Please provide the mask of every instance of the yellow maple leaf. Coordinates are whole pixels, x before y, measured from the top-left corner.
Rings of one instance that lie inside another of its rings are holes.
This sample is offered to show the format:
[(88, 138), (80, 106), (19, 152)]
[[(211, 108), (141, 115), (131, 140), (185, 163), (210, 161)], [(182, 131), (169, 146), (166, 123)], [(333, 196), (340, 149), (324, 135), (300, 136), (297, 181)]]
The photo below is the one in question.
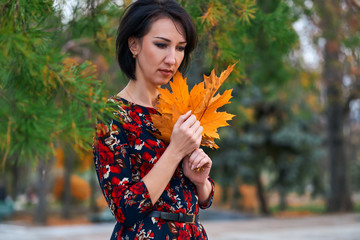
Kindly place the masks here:
[(219, 138), (217, 131), (218, 127), (228, 126), (227, 121), (231, 120), (235, 115), (224, 112), (218, 112), (217, 109), (228, 103), (231, 98), (232, 89), (225, 91), (222, 95), (218, 94), (214, 96), (224, 82), (233, 70), (233, 69), (236, 64), (230, 66), (217, 77), (214, 70), (213, 70), (209, 76), (204, 76), (204, 81), (194, 86), (189, 94), (188, 86), (181, 73), (177, 72), (170, 83), (171, 92), (167, 89), (159, 89), (160, 97), (156, 106), (157, 110), (162, 115), (154, 114), (153, 113), (152, 118), (154, 125), (161, 133), (158, 137), (166, 142), (169, 142), (173, 127), (179, 116), (191, 110), (198, 120), (203, 128), (202, 139), (201, 145), (213, 148), (219, 148), (214, 142), (215, 138)]

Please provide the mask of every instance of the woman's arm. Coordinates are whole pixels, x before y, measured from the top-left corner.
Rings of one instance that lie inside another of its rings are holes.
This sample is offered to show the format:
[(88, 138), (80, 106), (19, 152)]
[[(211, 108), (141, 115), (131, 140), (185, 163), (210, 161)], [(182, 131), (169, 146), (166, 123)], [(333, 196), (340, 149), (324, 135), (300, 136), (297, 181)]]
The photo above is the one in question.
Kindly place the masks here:
[(193, 152), (193, 153), (189, 155), (184, 159), (183, 164), (184, 175), (188, 177), (195, 186), (197, 190), (199, 201), (200, 206), (206, 206), (209, 202), (214, 192), (214, 185), (209, 178), (209, 174), (212, 166), (212, 161), (204, 151), (200, 147)]
[(210, 182), (211, 181), (206, 181), (204, 184), (200, 185), (194, 185), (196, 186), (200, 205), (204, 205), (209, 202), (209, 199), (210, 201), (213, 186), (212, 185)]
[(96, 171), (101, 188), (110, 209), (118, 222), (123, 224), (125, 227), (133, 225), (136, 222), (142, 219), (153, 207), (149, 193), (143, 181), (133, 182), (130, 163), (130, 147), (121, 124), (115, 120), (112, 120), (110, 125), (98, 123), (96, 129), (96, 134), (94, 138), (93, 152)]
[(170, 143), (165, 151), (158, 161), (148, 173), (147, 175), (142, 178), (143, 181), (147, 187), (153, 204), (157, 201), (163, 192), (167, 185), (171, 179), (178, 165), (184, 157), (192, 152), (199, 147), (201, 140), (201, 134), (203, 129), (200, 125), (199, 121), (197, 121), (195, 116), (189, 112), (179, 117), (178, 121), (175, 123), (172, 134), (170, 139)]

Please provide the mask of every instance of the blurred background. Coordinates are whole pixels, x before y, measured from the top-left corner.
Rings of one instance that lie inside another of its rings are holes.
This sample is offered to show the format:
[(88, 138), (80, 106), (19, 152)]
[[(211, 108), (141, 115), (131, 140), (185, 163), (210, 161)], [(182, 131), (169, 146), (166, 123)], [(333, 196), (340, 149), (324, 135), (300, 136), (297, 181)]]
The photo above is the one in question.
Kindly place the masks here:
[[(236, 115), (228, 127), (220, 129), (219, 150), (206, 149), (213, 159), (212, 177), (217, 184), (213, 207), (214, 215), (204, 212), (204, 218), (219, 217), (220, 212), (227, 216), (251, 217), (262, 216), (285, 217), (319, 215), (330, 213), (360, 212), (360, 0), (329, 0), (325, 1), (297, 0), (178, 0), (191, 15), (199, 32), (199, 44), (194, 54), (191, 67), (187, 74), (189, 86), (199, 82), (214, 69), (218, 75), (229, 65), (241, 60), (219, 92), (233, 88), (233, 97), (224, 110)], [(120, 71), (115, 59), (115, 39), (120, 16), (124, 9), (132, 1), (88, 0), (16, 0), (10, 1), (0, 0), (0, 149), (0, 222), (45, 225), (114, 221), (99, 188), (92, 160), (92, 141), (96, 119), (103, 104), (109, 96), (116, 94), (127, 84), (127, 79)]]

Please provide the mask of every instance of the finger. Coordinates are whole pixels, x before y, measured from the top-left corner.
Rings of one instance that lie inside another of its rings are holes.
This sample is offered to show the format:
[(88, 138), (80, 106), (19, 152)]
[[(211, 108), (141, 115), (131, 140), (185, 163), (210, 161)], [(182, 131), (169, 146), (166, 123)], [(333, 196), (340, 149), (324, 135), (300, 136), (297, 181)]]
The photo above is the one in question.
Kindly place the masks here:
[(202, 136), (203, 128), (202, 126), (199, 126), (198, 130), (197, 128), (195, 132), (194, 131), (194, 136), (199, 137), (201, 137)]
[(174, 125), (174, 129), (176, 126), (176, 128), (178, 127), (186, 121), (191, 115), (191, 110), (188, 111), (188, 112), (180, 116)]
[(200, 127), (200, 123), (197, 119), (193, 124), (193, 125), (189, 127), (195, 131)]
[(192, 163), (191, 168), (191, 170), (194, 170), (199, 164), (205, 156), (199, 154), (198, 156), (197, 154), (197, 156)]
[(189, 167), (190, 169), (193, 164), (195, 160), (200, 154), (201, 153), (197, 148), (196, 151), (195, 149), (189, 158), (188, 165), (189, 163)]
[(202, 148), (199, 148), (198, 150), (199, 154), (201, 157), (200, 161), (196, 164), (195, 165), (195, 169), (199, 170), (197, 169), (201, 168), (201, 169), (208, 163), (210, 163), (210, 167), (211, 167), (211, 163), (212, 163), (210, 158), (209, 157), (204, 151)]
[(194, 115), (192, 115), (186, 119), (183, 123), (182, 125), (186, 130), (186, 128), (190, 128), (197, 120), (196, 121), (196, 116)]
[(193, 153), (195, 157), (195, 155), (198, 156), (196, 155), (201, 155), (203, 152), (201, 148), (197, 148)]
[(201, 148), (198, 148), (199, 153), (204, 156), (207, 157), (208, 157), (208, 156), (205, 151)]
[(198, 164), (197, 163), (196, 169), (198, 169), (206, 167), (211, 167), (211, 162), (210, 158), (206, 157), (205, 157), (201, 159)]

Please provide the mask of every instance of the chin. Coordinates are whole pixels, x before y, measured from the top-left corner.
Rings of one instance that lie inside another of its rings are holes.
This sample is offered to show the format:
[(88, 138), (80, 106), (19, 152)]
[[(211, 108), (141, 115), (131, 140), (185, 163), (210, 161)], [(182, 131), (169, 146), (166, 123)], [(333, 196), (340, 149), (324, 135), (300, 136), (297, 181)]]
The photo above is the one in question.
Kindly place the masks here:
[(156, 82), (157, 83), (155, 84), (160, 86), (168, 84), (172, 77), (167, 79), (162, 79)]

